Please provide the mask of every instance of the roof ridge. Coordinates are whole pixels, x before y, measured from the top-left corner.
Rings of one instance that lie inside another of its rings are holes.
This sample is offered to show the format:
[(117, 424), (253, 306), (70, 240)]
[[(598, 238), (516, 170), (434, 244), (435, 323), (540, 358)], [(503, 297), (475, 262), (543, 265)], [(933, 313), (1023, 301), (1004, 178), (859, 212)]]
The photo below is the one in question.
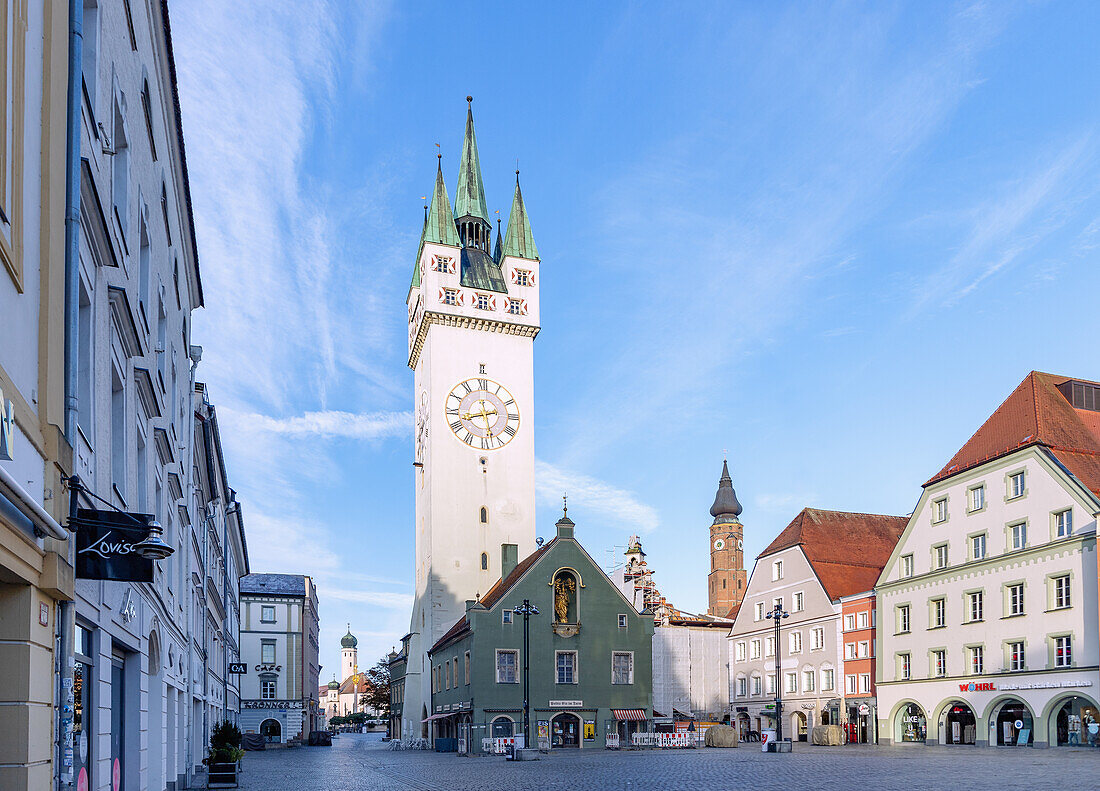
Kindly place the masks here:
[(1028, 378), (1031, 382), (1033, 404), (1036, 426), (1036, 437), (1041, 437), (1043, 434), (1042, 415), (1039, 402), (1038, 383), (1038, 378), (1039, 374), (1033, 370), (1029, 373)]

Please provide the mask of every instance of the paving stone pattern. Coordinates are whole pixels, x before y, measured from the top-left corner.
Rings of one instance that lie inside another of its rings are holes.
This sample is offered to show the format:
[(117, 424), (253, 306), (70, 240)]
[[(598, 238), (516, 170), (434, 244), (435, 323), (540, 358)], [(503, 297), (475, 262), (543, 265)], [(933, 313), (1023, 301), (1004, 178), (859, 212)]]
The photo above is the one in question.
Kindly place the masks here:
[(514, 763), (498, 757), (465, 758), (431, 752), (395, 752), (384, 749), (376, 735), (338, 735), (332, 747), (305, 747), (246, 754), (241, 788), (247, 791), (599, 791), (688, 791), (751, 789), (755, 791), (786, 791), (790, 789), (885, 791), (920, 791), (924, 789), (958, 789), (962, 791), (1100, 788), (1100, 750), (1085, 748), (1054, 749), (949, 747), (884, 747), (870, 746), (816, 747), (797, 745), (791, 755), (762, 754), (758, 747), (664, 751), (563, 751), (545, 755), (538, 762)]

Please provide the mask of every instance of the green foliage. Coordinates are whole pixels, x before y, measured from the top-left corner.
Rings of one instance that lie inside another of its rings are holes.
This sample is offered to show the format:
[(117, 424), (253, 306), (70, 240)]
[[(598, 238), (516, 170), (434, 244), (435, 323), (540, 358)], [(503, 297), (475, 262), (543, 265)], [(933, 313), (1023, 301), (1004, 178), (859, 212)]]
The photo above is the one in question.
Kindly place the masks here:
[(349, 715), (346, 720), (349, 724), (360, 725), (364, 724), (368, 716), (363, 712), (356, 712)]
[(343, 716), (335, 715), (328, 720), (328, 724), (335, 727), (342, 726), (348, 724), (348, 718)]
[(241, 748), (242, 735), (238, 727), (227, 719), (216, 725), (211, 734), (207, 757), (203, 759), (203, 763), (207, 765), (236, 763), (243, 758), (245, 752)]

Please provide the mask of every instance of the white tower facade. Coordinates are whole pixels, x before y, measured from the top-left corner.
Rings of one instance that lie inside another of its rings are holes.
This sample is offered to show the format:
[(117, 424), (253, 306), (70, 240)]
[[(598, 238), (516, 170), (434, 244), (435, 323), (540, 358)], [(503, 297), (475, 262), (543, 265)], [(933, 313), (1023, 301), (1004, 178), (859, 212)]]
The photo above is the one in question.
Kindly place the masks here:
[(351, 634), (349, 625), (348, 632), (341, 640), (341, 673), (340, 680), (341, 682), (347, 679), (355, 673), (357, 669), (357, 639)]
[(409, 326), (409, 366), (414, 372), (416, 439), (414, 468), (416, 536), (415, 588), (402, 731), (408, 737), (425, 731), (420, 722), (430, 713), (430, 676), (425, 652), (465, 613), (465, 602), (485, 593), (501, 575), (501, 544), (517, 544), (520, 559), (535, 550), (533, 341), (539, 330), (539, 261), (517, 180), (507, 232), (502, 241), (498, 227), (495, 250), (491, 250), (492, 231), (485, 202), (472, 116), (469, 110), (455, 206), (453, 214), (439, 167), (407, 301)]

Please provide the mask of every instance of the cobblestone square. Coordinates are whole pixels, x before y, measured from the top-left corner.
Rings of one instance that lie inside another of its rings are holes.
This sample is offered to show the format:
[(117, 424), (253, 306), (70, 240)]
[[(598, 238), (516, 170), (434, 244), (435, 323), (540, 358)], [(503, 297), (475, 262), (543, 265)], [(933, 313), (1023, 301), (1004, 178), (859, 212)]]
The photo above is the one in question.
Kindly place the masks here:
[(538, 762), (514, 763), (495, 757), (467, 758), (431, 752), (395, 752), (386, 750), (375, 735), (344, 735), (335, 738), (333, 747), (288, 749), (246, 754), (242, 788), (251, 791), (359, 791), (387, 790), (510, 791), (569, 789), (580, 791), (702, 791), (706, 789), (749, 789), (765, 791), (805, 788), (826, 789), (875, 789), (879, 791), (916, 791), (920, 789), (1012, 790), (1016, 789), (1095, 788), (1100, 767), (1100, 751), (1085, 749), (1026, 749), (854, 746), (831, 748), (798, 745), (792, 755), (761, 754), (759, 747), (665, 751), (563, 751), (545, 755)]

